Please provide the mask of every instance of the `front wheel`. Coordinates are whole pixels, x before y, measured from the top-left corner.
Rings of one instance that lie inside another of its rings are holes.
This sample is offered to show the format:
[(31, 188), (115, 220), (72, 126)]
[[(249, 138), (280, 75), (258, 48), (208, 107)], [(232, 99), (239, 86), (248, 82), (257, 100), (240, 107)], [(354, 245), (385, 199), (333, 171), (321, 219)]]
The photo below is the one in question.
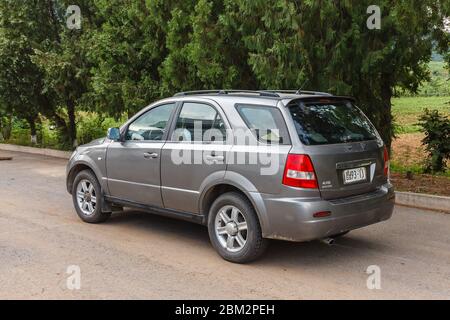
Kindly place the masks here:
[(267, 247), (268, 241), (262, 237), (262, 231), (256, 213), (248, 199), (239, 193), (231, 192), (223, 195), (216, 199), (211, 207), (208, 219), (208, 228), (210, 240), (212, 244), (219, 254), (226, 260), (236, 263), (246, 263), (255, 260), (263, 254)]
[(77, 214), (84, 222), (91, 223), (98, 223), (106, 221), (110, 217), (110, 213), (103, 213), (102, 210), (103, 198), (100, 185), (94, 174), (89, 170), (84, 170), (77, 174), (73, 184), (72, 195), (73, 201)]

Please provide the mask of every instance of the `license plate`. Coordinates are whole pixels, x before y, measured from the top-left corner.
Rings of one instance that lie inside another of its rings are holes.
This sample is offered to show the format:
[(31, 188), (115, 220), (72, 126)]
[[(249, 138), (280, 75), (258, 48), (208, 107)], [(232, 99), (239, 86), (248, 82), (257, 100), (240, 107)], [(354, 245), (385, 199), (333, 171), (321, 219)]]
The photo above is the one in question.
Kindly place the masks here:
[(359, 167), (361, 168), (348, 169), (343, 171), (343, 178), (344, 184), (349, 184), (367, 180), (366, 179), (366, 168), (364, 167)]

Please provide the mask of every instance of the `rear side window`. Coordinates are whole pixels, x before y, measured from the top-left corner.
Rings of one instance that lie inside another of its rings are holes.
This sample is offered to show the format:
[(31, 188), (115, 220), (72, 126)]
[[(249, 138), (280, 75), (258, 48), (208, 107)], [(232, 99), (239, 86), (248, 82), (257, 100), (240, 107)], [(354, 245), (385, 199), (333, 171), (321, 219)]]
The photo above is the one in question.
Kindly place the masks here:
[(289, 110), (292, 116), (297, 133), (302, 143), (306, 145), (316, 145), (346, 143), (353, 142), (373, 140), (377, 140), (377, 134), (375, 129), (371, 124), (363, 113), (349, 102), (317, 103), (305, 103), (301, 102), (289, 106)]
[(237, 105), (236, 107), (240, 115), (250, 130), (255, 134), (259, 141), (270, 144), (290, 144), (290, 141), (287, 128), (280, 110), (274, 107), (266, 106), (242, 105)]

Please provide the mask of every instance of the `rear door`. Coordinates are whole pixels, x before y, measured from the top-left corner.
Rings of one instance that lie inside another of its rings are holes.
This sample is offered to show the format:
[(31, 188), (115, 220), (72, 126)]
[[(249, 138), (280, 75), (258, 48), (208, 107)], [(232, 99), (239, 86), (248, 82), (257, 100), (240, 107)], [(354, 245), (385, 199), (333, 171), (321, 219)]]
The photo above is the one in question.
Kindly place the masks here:
[(162, 195), (165, 208), (188, 212), (197, 213), (201, 187), (209, 180), (213, 181), (222, 179), (226, 170), (226, 160), (228, 152), (231, 148), (231, 144), (226, 139), (226, 132), (229, 127), (226, 122), (226, 117), (218, 105), (201, 101), (183, 101), (175, 121), (173, 129), (167, 142), (162, 149), (161, 178), (162, 184)]
[(321, 194), (324, 199), (336, 199), (370, 192), (375, 190), (385, 183), (387, 179), (384, 175), (383, 144), (376, 130), (364, 114), (349, 101), (331, 100), (324, 99), (314, 102), (308, 102), (298, 101), (288, 106), (296, 130), (303, 147), (304, 152), (310, 156), (315, 169)]

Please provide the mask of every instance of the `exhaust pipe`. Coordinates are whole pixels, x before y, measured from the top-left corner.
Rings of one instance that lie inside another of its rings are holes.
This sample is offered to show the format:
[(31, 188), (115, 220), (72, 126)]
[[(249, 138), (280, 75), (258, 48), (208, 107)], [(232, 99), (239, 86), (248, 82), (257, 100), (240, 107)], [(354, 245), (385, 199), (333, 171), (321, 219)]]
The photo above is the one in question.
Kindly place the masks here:
[(334, 244), (335, 240), (336, 239), (330, 238), (324, 238), (319, 240), (321, 241), (321, 242), (327, 245), (331, 245), (330, 246)]

